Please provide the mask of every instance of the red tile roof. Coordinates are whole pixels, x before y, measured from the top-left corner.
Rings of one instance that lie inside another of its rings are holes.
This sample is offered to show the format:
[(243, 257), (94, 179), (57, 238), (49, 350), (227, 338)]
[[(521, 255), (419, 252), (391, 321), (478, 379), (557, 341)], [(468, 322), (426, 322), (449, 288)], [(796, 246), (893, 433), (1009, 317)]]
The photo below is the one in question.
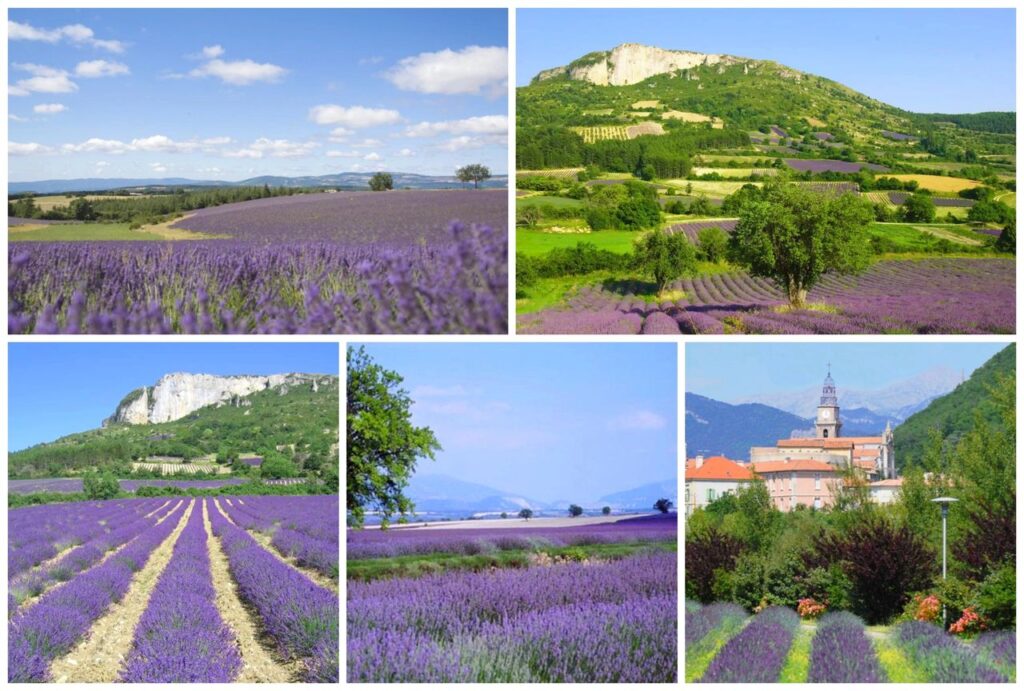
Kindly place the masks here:
[(686, 460), (685, 480), (717, 480), (730, 481), (751, 480), (755, 479), (750, 470), (729, 459), (722, 456), (705, 458), (700, 468), (697, 468), (696, 459), (690, 459)]

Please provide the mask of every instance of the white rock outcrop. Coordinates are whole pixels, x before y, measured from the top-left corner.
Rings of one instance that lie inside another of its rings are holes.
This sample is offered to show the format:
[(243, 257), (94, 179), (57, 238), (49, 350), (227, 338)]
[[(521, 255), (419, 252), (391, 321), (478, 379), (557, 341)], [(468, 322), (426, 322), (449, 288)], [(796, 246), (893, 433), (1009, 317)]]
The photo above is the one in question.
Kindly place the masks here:
[(566, 75), (571, 79), (585, 81), (598, 85), (624, 86), (638, 83), (654, 76), (702, 66), (719, 65), (723, 67), (734, 64), (754, 64), (754, 61), (727, 55), (678, 50), (671, 50), (626, 42), (606, 53), (604, 59), (584, 60), (564, 67), (545, 70), (536, 76), (538, 81)]
[(314, 375), (293, 373), (262, 376), (226, 376), (184, 373), (172, 373), (164, 376), (152, 387), (143, 388), (132, 392), (104, 424), (128, 424), (132, 425), (168, 422), (180, 419), (203, 407), (220, 404), (267, 389), (299, 385), (316, 385), (318, 377)]

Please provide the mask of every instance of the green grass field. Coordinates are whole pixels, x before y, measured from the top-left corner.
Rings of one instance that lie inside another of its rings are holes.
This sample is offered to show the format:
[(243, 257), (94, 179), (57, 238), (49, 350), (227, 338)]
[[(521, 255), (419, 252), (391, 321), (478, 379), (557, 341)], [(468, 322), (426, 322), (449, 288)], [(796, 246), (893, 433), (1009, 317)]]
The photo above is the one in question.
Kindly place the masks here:
[(10, 228), (8, 232), (9, 242), (62, 242), (85, 241), (162, 241), (166, 239), (156, 234), (129, 229), (129, 223), (115, 223), (109, 224), (93, 223), (83, 224), (59, 224), (36, 227), (30, 230), (19, 230), (15, 227)]
[(566, 197), (553, 196), (549, 195), (541, 195), (518, 198), (516, 201), (517, 208), (537, 207), (542, 206), (549, 205), (559, 209), (566, 208), (583, 208), (583, 202), (579, 200)]
[(531, 256), (540, 256), (556, 248), (574, 248), (580, 242), (592, 243), (599, 248), (618, 253), (625, 254), (632, 251), (634, 240), (641, 234), (633, 231), (615, 231), (611, 230), (583, 233), (548, 233), (520, 228), (516, 230), (516, 252)]
[(869, 236), (883, 238), (896, 244), (895, 252), (908, 253), (929, 253), (936, 240), (944, 238), (956, 244), (963, 244), (966, 251), (971, 247), (982, 247), (983, 237), (966, 226), (954, 224), (929, 224), (883, 223), (876, 222), (869, 225), (868, 230)]

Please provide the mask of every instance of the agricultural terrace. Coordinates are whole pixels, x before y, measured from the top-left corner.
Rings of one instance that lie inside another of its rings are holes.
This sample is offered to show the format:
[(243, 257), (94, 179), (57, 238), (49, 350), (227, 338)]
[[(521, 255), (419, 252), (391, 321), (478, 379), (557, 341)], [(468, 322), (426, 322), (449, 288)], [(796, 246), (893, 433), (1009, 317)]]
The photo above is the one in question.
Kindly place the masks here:
[(677, 665), (676, 514), (666, 514), (579, 527), (546, 528), (544, 519), (518, 521), (520, 528), (434, 530), (420, 527), (349, 530), (347, 572), (348, 678), (349, 682), (675, 682)]
[(338, 682), (338, 496), (268, 497), (224, 496), (213, 498), (170, 497), (45, 505), (9, 510), (9, 636), (8, 682)]
[[(171, 242), (66, 242), (78, 230), (87, 238), (93, 224), (61, 225), (14, 233), (22, 241), (34, 233), (59, 233), (60, 242), (17, 242), (10, 245), (9, 331), (13, 333), (440, 333), (501, 333), (507, 331), (506, 191), (500, 190), (348, 192), (276, 196), (200, 208), (175, 221), (133, 230), (126, 222), (116, 230), (117, 241), (127, 233), (148, 233), (182, 239)], [(380, 276), (391, 276), (387, 284), (379, 284)]]

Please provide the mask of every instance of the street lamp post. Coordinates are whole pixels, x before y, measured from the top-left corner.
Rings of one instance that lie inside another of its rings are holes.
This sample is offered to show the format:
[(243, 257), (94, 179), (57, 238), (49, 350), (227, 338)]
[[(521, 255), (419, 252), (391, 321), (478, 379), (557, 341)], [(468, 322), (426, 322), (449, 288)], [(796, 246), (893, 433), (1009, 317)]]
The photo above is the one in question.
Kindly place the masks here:
[[(959, 500), (951, 497), (939, 497), (931, 500), (931, 501), (940, 505), (942, 518), (942, 578), (945, 582), (947, 571), (947, 519), (950, 504)], [(942, 612), (943, 629), (945, 629), (946, 623), (946, 607), (944, 602)]]

